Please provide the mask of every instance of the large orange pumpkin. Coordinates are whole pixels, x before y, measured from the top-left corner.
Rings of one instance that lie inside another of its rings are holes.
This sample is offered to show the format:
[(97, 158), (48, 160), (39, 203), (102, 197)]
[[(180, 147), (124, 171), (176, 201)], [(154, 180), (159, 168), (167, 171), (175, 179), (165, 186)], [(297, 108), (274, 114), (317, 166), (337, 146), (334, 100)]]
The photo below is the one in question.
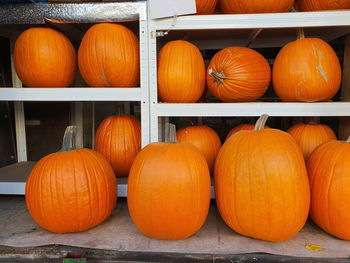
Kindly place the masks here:
[(197, 14), (201, 15), (212, 14), (214, 12), (217, 2), (217, 0), (196, 0), (196, 4)]
[(350, 137), (347, 142), (334, 140), (325, 143), (318, 147), (311, 155), (307, 164), (311, 190), (311, 216), (315, 223), (327, 232), (341, 239), (350, 240), (350, 230), (349, 226), (350, 222), (350, 151)]
[(158, 56), (158, 93), (161, 100), (165, 102), (190, 103), (198, 101), (201, 97), (205, 89), (205, 67), (203, 58), (198, 48), (194, 45), (186, 41), (178, 40), (169, 42), (162, 48)]
[(332, 129), (326, 125), (321, 124), (317, 124), (314, 122), (309, 122), (308, 124), (300, 123), (293, 126), (289, 128), (287, 132), (293, 137), (301, 148), (306, 162), (308, 160), (312, 152), (321, 144), (331, 140), (336, 140), (336, 136)]
[(295, 5), (296, 10), (299, 11), (315, 11), (325, 10), (346, 9), (350, 9), (350, 0), (296, 0)]
[(232, 14), (258, 13), (269, 13), (288, 12), (292, 7), (294, 3), (294, 0), (277, 0), (279, 1), (271, 0), (219, 0), (220, 2), (221, 9), (223, 13)]
[(209, 127), (204, 125), (198, 126), (191, 126), (178, 130), (176, 134), (177, 140), (179, 142), (184, 142), (189, 143), (193, 145), (202, 152), (207, 161), (210, 172), (212, 173), (214, 168), (216, 157), (221, 147), (221, 142), (219, 137), (213, 129)]
[[(255, 125), (251, 124), (241, 124), (237, 126), (232, 129), (231, 130), (227, 135), (225, 141), (227, 140), (233, 135), (242, 130), (253, 130), (255, 127)], [(270, 127), (266, 126), (263, 128), (266, 129)]]
[(86, 32), (81, 42), (78, 53), (78, 63), (81, 75), (87, 84), (93, 87), (136, 87), (140, 81), (140, 68), (139, 41), (133, 32), (123, 25), (108, 23), (101, 23), (93, 26)]
[(269, 241), (281, 241), (293, 237), (304, 225), (308, 216), (310, 196), (306, 168), (302, 153), (295, 141), (289, 134), (277, 129), (262, 129), (267, 118), (264, 116), (258, 120), (254, 131), (241, 131), (224, 143), (218, 155), (215, 166), (215, 193), (217, 206), (223, 219), (230, 228), (242, 235)]
[(228, 47), (215, 54), (208, 67), (207, 74), (207, 85), (212, 94), (221, 100), (227, 102), (240, 102), (253, 101), (262, 96), (268, 88), (271, 80), (271, 70), (269, 64), (263, 56), (257, 52), (251, 49), (243, 47)]
[(287, 102), (296, 101), (304, 102), (327, 101), (333, 97), (340, 88), (341, 80), (341, 68), (338, 57), (330, 45), (318, 38), (305, 38), (301, 35), (299, 39), (284, 46), (277, 55), (273, 68), (273, 86), (276, 93), (282, 100)]
[(43, 158), (35, 165), (28, 178), (26, 184), (25, 194), (27, 207), (31, 215), (38, 225), (46, 229), (57, 233), (78, 232), (86, 230), (95, 226), (103, 222), (114, 210), (117, 198), (117, 183), (111, 166), (101, 154), (86, 148), (75, 150), (73, 142), (74, 140), (73, 127), (71, 126), (66, 129), (62, 151), (51, 154)]
[(206, 160), (197, 148), (190, 144), (186, 143), (175, 143), (176, 132), (174, 129), (172, 139), (169, 143), (152, 143), (145, 147), (137, 156), (132, 166), (128, 180), (127, 199), (129, 211), (132, 219), (141, 232), (150, 237), (159, 239), (176, 240), (187, 238), (200, 229), (206, 219), (210, 202), (210, 175)]
[(23, 32), (16, 41), (14, 48), (14, 65), (17, 74), (23, 83), (28, 87), (67, 87), (73, 82), (76, 71), (76, 53), (73, 46), (67, 37), (58, 31), (50, 28), (36, 27), (38, 28), (31, 28)]
[(132, 164), (136, 156), (141, 149), (141, 126), (140, 121), (131, 115), (120, 115), (118, 116), (110, 116), (103, 120), (99, 126), (96, 133), (94, 149), (102, 154), (109, 161), (112, 166), (116, 176), (128, 176)]

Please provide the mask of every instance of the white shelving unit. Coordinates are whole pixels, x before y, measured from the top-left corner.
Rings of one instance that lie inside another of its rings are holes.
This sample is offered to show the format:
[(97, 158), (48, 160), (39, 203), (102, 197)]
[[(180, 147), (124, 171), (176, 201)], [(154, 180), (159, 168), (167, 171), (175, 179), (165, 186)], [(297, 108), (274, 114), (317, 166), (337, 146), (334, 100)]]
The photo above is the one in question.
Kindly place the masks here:
[(326, 11), (324, 12), (298, 12), (267, 14), (223, 15), (189, 16), (149, 21), (149, 30), (150, 38), (149, 43), (150, 71), (150, 129), (151, 143), (159, 140), (159, 117), (202, 116), (214, 117), (219, 116), (259, 116), (264, 113), (274, 116), (350, 116), (350, 102), (301, 103), (265, 102), (235, 103), (198, 103), (188, 104), (162, 103), (158, 101), (157, 86), (157, 46), (157, 38), (167, 35), (169, 39), (172, 32), (175, 40), (177, 32), (185, 32), (187, 40), (195, 44), (201, 49), (220, 49), (229, 46), (272, 47), (279, 47), (296, 39), (296, 28), (304, 28), (307, 37), (318, 37), (330, 41), (350, 33), (350, 11)]
[[(98, 101), (140, 102), (141, 110), (141, 122), (142, 146), (146, 145), (150, 142), (149, 129), (149, 109), (148, 66), (148, 27), (146, 2), (135, 2), (119, 3), (81, 4), (56, 4), (52, 5), (48, 4), (26, 4), (14, 6), (6, 9), (0, 9), (0, 24), (10, 25), (25, 24), (37, 24), (52, 23), (52, 19), (67, 21), (71, 23), (93, 23), (105, 21), (125, 22), (128, 21), (138, 21), (139, 25), (140, 55), (140, 87), (128, 88), (93, 88), (89, 87), (73, 88), (22, 88), (22, 84), (17, 75), (14, 68), (12, 55), (12, 51), (16, 38), (20, 32), (13, 31), (13, 28), (0, 27), (0, 35), (10, 38), (11, 46), (11, 53), (12, 75), (13, 87), (9, 88), (0, 88), (0, 101), (14, 101), (16, 135), (18, 163), (6, 167), (0, 168), (0, 194), (24, 194), (25, 184), (26, 179), (34, 164), (35, 163), (27, 161), (27, 153), (24, 110), (23, 101), (66, 101), (75, 102), (74, 112), (76, 125), (81, 132), (78, 136), (77, 142), (82, 144), (82, 127), (83, 123), (82, 108), (82, 102), (87, 101), (100, 102)], [(127, 179), (118, 179), (118, 196), (126, 196)], [(68, 26), (69, 29), (75, 34), (77, 29)], [(18, 16), (14, 15), (12, 12), (17, 12)], [(11, 12), (10, 16), (5, 12)], [(84, 17), (80, 16), (83, 11)], [(61, 13), (60, 9), (65, 10)], [(134, 12), (129, 15), (128, 12)], [(67, 27), (67, 23), (63, 26)]]

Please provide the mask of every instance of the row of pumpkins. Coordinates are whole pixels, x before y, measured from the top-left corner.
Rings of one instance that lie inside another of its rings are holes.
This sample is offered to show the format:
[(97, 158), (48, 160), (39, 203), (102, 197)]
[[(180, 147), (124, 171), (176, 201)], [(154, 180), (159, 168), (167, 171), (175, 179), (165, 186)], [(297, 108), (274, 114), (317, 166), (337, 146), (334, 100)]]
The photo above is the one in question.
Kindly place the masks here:
[(26, 185), (26, 201), (29, 212), (37, 223), (44, 228), (57, 233), (76, 232), (83, 231), (102, 223), (112, 212), (116, 205), (117, 195), (116, 176), (124, 176), (129, 174), (128, 181), (127, 199), (130, 216), (141, 232), (150, 237), (161, 239), (175, 240), (187, 238), (200, 229), (208, 214), (211, 189), (210, 172), (214, 172), (216, 204), (221, 215), (228, 226), (238, 233), (246, 236), (269, 241), (281, 241), (293, 237), (304, 225), (309, 213), (311, 187), (311, 217), (324, 230), (340, 238), (350, 240), (350, 197), (349, 193), (350, 183), (350, 137), (347, 142), (337, 141), (334, 133), (328, 126), (314, 123), (294, 125), (286, 132), (265, 126), (268, 115), (261, 116), (255, 125), (242, 125), (232, 130), (228, 135), (223, 146), (216, 132), (207, 126), (191, 126), (177, 131), (173, 125), (166, 143), (159, 142), (150, 144), (140, 151), (140, 123), (134, 116), (126, 115), (108, 117), (100, 125), (97, 131), (95, 143), (95, 150), (74, 148), (74, 126), (68, 127), (64, 137), (62, 150), (42, 158), (35, 166), (28, 177)]
[(263, 1), (259, 0), (196, 0), (197, 14), (205, 15), (206, 14), (220, 13), (231, 14), (259, 13), (267, 13), (288, 12), (293, 6), (298, 11), (316, 11), (325, 10), (346, 9), (350, 8), (350, 0), (283, 0), (275, 1), (267, 0)]

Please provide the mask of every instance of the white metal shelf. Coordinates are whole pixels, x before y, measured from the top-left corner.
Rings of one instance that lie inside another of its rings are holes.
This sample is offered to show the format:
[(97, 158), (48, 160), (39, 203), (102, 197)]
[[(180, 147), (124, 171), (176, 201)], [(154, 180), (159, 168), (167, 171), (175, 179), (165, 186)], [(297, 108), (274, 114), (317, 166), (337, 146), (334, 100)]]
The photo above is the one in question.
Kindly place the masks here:
[(141, 88), (0, 88), (0, 101), (141, 101)]

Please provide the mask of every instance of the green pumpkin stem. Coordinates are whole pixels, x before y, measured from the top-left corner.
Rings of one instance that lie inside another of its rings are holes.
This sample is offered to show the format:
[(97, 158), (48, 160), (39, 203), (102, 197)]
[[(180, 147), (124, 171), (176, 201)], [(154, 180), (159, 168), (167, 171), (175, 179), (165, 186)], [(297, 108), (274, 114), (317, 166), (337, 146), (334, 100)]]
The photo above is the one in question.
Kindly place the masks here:
[(63, 139), (63, 144), (61, 149), (60, 152), (75, 150), (76, 148), (76, 136), (77, 126), (68, 126), (65, 131)]
[(125, 108), (123, 103), (122, 103), (118, 105), (117, 112), (117, 116), (121, 116), (125, 115)]
[(264, 129), (266, 122), (269, 117), (269, 115), (267, 114), (263, 114), (258, 120), (255, 125), (254, 131), (259, 131)]
[(302, 28), (297, 28), (297, 39), (300, 40), (304, 39), (305, 38), (304, 29)]
[(219, 88), (220, 84), (223, 84), (225, 79), (226, 79), (226, 77), (224, 73), (224, 71), (218, 72), (219, 71), (214, 71), (211, 69), (209, 69), (209, 75), (213, 77), (214, 81), (217, 85)]
[(165, 140), (166, 143), (177, 143), (176, 134), (176, 126), (173, 124), (170, 123), (166, 125), (166, 129)]

